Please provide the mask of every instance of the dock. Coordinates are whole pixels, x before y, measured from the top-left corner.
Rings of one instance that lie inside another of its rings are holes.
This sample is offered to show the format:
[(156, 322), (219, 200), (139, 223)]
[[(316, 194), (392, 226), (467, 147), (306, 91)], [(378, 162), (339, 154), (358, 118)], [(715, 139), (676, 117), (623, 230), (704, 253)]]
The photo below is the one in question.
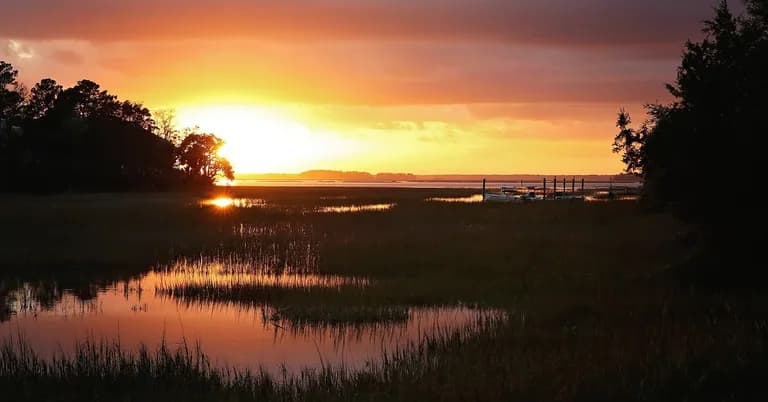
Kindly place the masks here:
[(638, 199), (642, 188), (642, 182), (625, 182), (615, 183), (611, 181), (585, 181), (574, 176), (569, 178), (562, 178), (554, 177), (550, 180), (543, 178), (540, 182), (522, 181), (517, 185), (501, 184), (496, 191), (490, 191), (487, 180), (483, 178), (482, 191), (483, 202), (519, 202), (564, 200), (601, 201)]

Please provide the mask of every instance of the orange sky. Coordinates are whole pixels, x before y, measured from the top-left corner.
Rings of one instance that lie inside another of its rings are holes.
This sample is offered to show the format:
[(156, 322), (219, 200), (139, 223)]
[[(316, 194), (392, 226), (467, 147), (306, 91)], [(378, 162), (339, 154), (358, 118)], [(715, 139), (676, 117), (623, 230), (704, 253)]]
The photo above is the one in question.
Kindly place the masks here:
[(182, 124), (199, 124), (229, 141), (228, 153), (239, 172), (332, 169), (426, 173), (617, 173), (622, 169), (618, 157), (610, 152), (615, 112), (624, 105), (641, 121), (641, 104), (669, 100), (662, 84), (673, 80), (683, 41), (698, 37), (700, 21), (708, 16), (715, 0), (620, 2), (613, 0), (481, 0), (470, 2), (447, 0), (311, 0), (275, 3), (261, 0), (189, 0), (109, 2), (98, 0), (0, 0), (0, 57), (15, 64), (28, 86), (47, 75), (69, 86), (82, 77), (93, 80), (122, 98), (143, 102), (151, 108), (177, 108)]

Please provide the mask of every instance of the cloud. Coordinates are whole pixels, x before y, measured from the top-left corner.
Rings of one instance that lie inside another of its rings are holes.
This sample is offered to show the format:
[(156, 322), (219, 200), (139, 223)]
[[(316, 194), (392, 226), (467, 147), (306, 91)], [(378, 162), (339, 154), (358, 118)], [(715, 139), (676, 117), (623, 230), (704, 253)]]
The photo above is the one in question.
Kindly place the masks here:
[(94, 40), (196, 39), (205, 38), (257, 38), (265, 40), (312, 41), (339, 40), (397, 40), (455, 41), (591, 46), (620, 46), (680, 42), (699, 31), (701, 20), (711, 15), (712, 7), (720, 0), (648, 0), (640, 2), (609, 0), (482, 0), (465, 1), (445, 0), (309, 0), (297, 1), (239, 0), (139, 0), (129, 1), (77, 0), (13, 0), (3, 5), (4, 11), (0, 16), (0, 34), (39, 39), (58, 38)]
[(35, 56), (34, 50), (18, 41), (14, 40), (7, 40), (7, 41), (4, 47), (4, 55), (12, 59), (29, 59)]

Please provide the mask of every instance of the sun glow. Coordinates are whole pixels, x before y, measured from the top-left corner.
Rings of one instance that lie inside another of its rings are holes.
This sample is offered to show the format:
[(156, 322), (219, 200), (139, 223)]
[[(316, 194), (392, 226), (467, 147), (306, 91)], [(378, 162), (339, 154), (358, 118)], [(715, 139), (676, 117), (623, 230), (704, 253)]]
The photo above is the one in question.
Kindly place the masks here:
[(205, 204), (214, 206), (220, 208), (227, 208), (233, 205), (235, 201), (231, 198), (227, 197), (220, 197), (210, 200), (208, 200)]
[(350, 152), (351, 144), (342, 140), (336, 134), (311, 130), (307, 126), (276, 111), (253, 106), (209, 106), (180, 108), (178, 118), (181, 127), (199, 126), (202, 131), (212, 133), (224, 139), (226, 143), (219, 151), (220, 155), (229, 159), (237, 173), (297, 172), (314, 168), (330, 161), (339, 156)]

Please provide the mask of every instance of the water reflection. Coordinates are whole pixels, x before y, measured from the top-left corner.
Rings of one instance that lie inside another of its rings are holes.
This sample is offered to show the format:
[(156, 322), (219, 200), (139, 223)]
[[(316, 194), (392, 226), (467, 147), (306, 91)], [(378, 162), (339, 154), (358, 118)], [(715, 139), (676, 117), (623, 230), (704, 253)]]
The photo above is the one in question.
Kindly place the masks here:
[(476, 194), (471, 196), (463, 197), (433, 197), (425, 199), (428, 202), (438, 202), (459, 203), (479, 203), (483, 202), (483, 198), (482, 194)]
[(620, 201), (636, 201), (640, 199), (639, 194), (623, 193), (616, 193), (608, 191), (598, 191), (583, 198), (588, 202), (597, 202)]
[(372, 211), (385, 211), (389, 210), (395, 206), (395, 203), (380, 203), (378, 204), (352, 205), (332, 206), (327, 206), (318, 208), (316, 212), (325, 213), (352, 213)]
[(151, 276), (156, 279), (155, 288), (162, 291), (182, 286), (187, 287), (208, 287), (212, 289), (224, 289), (236, 286), (247, 287), (271, 287), (287, 289), (305, 289), (314, 287), (337, 288), (344, 286), (364, 287), (370, 282), (365, 278), (359, 278), (336, 275), (321, 275), (304, 273), (305, 269), (283, 269), (275, 270), (268, 266), (258, 265), (248, 261), (242, 261), (235, 259), (224, 260), (216, 259), (205, 259), (191, 260), (181, 259), (172, 265), (164, 268)]
[(266, 201), (258, 198), (240, 198), (220, 197), (206, 200), (200, 202), (200, 206), (212, 206), (217, 208), (224, 209), (232, 207), (237, 208), (247, 208), (266, 207)]
[(56, 286), (43, 287), (26, 283), (15, 289), (5, 286), (0, 298), (0, 311), (6, 310), (6, 322), (0, 322), (0, 340), (21, 333), (32, 348), (44, 356), (71, 351), (76, 342), (88, 339), (118, 339), (128, 349), (135, 349), (141, 342), (155, 347), (164, 339), (170, 344), (197, 340), (216, 365), (255, 368), (260, 366), (279, 374), (283, 365), (294, 373), (305, 367), (318, 368), (324, 364), (344, 364), (349, 368), (361, 367), (366, 361), (380, 357), (383, 349), (391, 350), (430, 334), (464, 328), (484, 316), (501, 317), (499, 311), (484, 311), (465, 306), (443, 307), (424, 307), (365, 305), (324, 305), (322, 299), (307, 304), (273, 303), (268, 299), (245, 302), (229, 302), (211, 299), (179, 296), (160, 290), (174, 285), (225, 284), (244, 283), (267, 289), (298, 290), (311, 297), (313, 289), (329, 291), (343, 286), (361, 290), (370, 285), (367, 280), (333, 276), (303, 275), (292, 273), (260, 274), (245, 266), (226, 264), (208, 267), (207, 274), (188, 264), (177, 264), (174, 269), (150, 272), (137, 278), (114, 283), (96, 290), (89, 300)]

